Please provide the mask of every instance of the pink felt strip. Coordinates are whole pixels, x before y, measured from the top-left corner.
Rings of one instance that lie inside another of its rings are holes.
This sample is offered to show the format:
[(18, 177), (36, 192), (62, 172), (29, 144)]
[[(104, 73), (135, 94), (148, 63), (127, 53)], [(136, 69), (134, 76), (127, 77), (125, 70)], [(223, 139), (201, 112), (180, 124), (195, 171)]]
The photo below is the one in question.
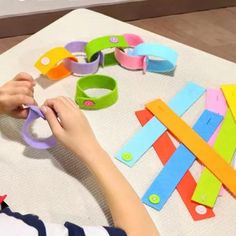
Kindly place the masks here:
[[(133, 70), (142, 69), (143, 69), (144, 64), (145, 56), (133, 56), (129, 55), (121, 49), (120, 48), (116, 48), (114, 54), (116, 59), (119, 63), (122, 66), (127, 69)], [(144, 42), (142, 38), (140, 36), (133, 34), (124, 34), (124, 36), (126, 40), (131, 48), (136, 46)]]
[[(227, 109), (227, 105), (223, 94), (220, 89), (207, 89), (206, 98), (206, 109), (219, 114), (223, 116), (225, 116)], [(215, 132), (211, 138), (208, 143), (212, 146), (213, 145), (221, 127), (221, 125), (220, 125)]]
[[(219, 114), (223, 116), (225, 116), (227, 109), (227, 104), (221, 89), (207, 89), (206, 96), (206, 109)], [(221, 124), (216, 130), (208, 142), (210, 146), (213, 146), (220, 130), (221, 128)], [(222, 196), (224, 192), (224, 188), (222, 186), (219, 196)]]

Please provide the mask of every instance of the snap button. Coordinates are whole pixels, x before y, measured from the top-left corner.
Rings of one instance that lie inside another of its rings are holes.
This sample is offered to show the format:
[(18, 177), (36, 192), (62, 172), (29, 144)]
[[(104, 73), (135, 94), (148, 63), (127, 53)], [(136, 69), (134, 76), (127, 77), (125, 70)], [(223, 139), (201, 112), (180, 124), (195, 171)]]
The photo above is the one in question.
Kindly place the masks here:
[(126, 152), (122, 154), (122, 159), (126, 161), (131, 161), (133, 159), (132, 154), (133, 153), (127, 152)]
[(95, 103), (94, 102), (90, 100), (86, 100), (85, 102), (84, 100), (84, 105), (88, 107), (90, 107), (94, 105)]
[(207, 208), (206, 207), (202, 205), (199, 205), (195, 207), (195, 211), (199, 214), (201, 215), (205, 215), (207, 212)]
[(153, 204), (158, 204), (160, 202), (160, 198), (157, 194), (153, 194), (149, 196), (149, 201)]
[(50, 63), (50, 59), (47, 57), (45, 57), (41, 59), (41, 64), (45, 65), (45, 66), (49, 64)]
[(119, 41), (120, 40), (116, 37), (114, 36), (110, 38), (110, 42), (113, 43), (118, 43)]

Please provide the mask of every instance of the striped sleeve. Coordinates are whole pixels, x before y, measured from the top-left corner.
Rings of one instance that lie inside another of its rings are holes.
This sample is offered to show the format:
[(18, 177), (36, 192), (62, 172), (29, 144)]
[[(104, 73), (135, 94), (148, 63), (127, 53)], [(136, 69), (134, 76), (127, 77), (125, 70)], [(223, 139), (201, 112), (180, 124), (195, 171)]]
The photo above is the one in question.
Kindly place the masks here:
[[(12, 212), (9, 207), (5, 207), (7, 208), (2, 209), (0, 213), (5, 215), (8, 216), (8, 219), (14, 218), (18, 220), (19, 221), (21, 221), (30, 227), (31, 227), (35, 228), (38, 232), (38, 236), (46, 236), (46, 229), (44, 224), (42, 220), (40, 220), (38, 216), (30, 214), (24, 215), (21, 214), (17, 212)], [(9, 227), (10, 229), (10, 226)]]
[(90, 226), (80, 227), (72, 223), (66, 221), (65, 226), (68, 230), (68, 236), (95, 236), (93, 235), (100, 236), (127, 236), (125, 232), (122, 230), (118, 228), (110, 227), (101, 227), (103, 226), (92, 227)]
[(38, 216), (30, 214), (24, 215), (16, 212), (12, 212), (9, 207), (5, 207), (4, 209), (0, 210), (0, 228), (1, 230), (0, 235), (16, 236), (37, 236), (35, 235), (42, 236), (127, 236), (123, 230), (117, 228), (111, 227), (107, 227), (99, 226), (95, 227), (89, 226), (79, 226), (70, 222), (66, 222), (64, 225), (47, 223), (43, 222)]

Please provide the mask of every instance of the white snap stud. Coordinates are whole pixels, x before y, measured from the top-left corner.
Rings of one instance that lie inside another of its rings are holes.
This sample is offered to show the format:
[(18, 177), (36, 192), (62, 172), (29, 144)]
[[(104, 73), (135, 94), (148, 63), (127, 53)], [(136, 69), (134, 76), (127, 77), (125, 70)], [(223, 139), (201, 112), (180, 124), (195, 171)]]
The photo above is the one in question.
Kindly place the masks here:
[(41, 64), (46, 65), (48, 65), (50, 63), (50, 59), (47, 57), (45, 57), (41, 59)]
[(196, 212), (201, 215), (205, 215), (207, 212), (207, 208), (206, 207), (202, 205), (199, 205), (195, 207)]

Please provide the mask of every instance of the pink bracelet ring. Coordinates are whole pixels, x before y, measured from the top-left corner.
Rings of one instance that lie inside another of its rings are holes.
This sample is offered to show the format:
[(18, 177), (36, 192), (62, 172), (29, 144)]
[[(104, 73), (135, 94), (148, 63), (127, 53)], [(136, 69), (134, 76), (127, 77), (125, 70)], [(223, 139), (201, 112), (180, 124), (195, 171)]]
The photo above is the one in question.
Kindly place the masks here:
[[(135, 70), (144, 69), (145, 67), (145, 56), (134, 56), (130, 55), (121, 49), (119, 48), (115, 48), (115, 50), (114, 54), (116, 59), (122, 67), (127, 68), (125, 69)], [(133, 34), (125, 34), (123, 35), (131, 48), (132, 48), (144, 42), (142, 38), (140, 36)]]

